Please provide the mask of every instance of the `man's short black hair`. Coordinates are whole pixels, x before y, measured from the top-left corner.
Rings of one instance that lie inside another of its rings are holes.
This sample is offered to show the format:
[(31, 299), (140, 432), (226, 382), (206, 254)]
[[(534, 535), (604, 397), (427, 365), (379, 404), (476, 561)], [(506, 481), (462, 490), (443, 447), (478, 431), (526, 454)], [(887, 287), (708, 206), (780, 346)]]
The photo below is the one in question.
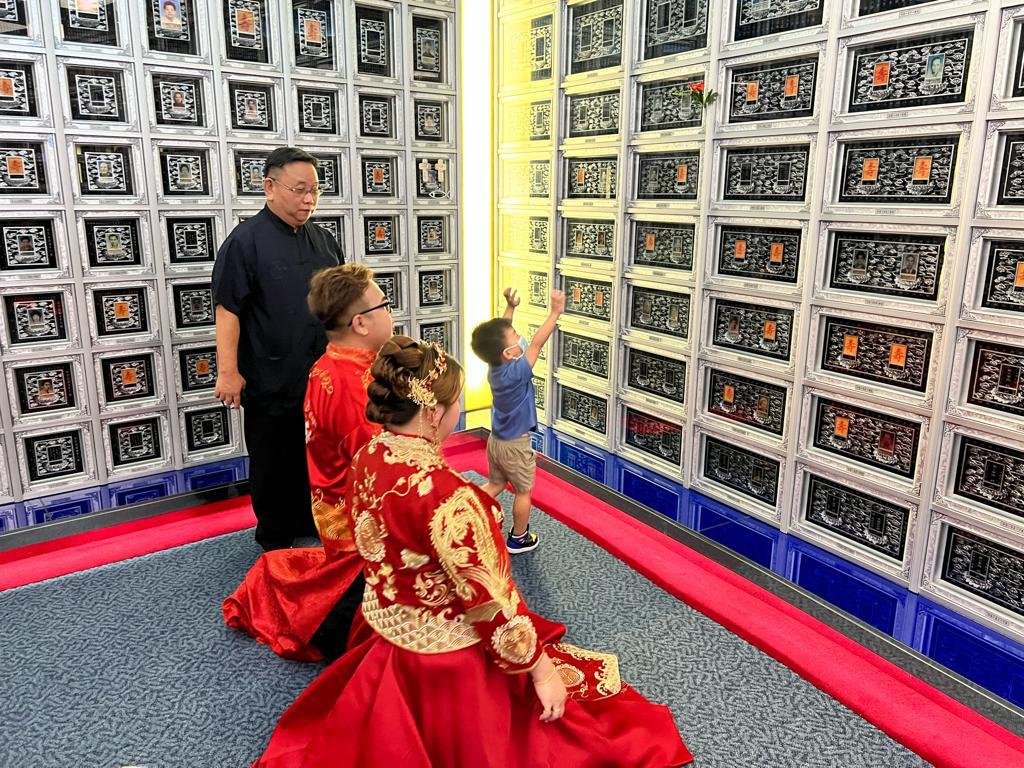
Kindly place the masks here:
[(317, 168), (317, 161), (315, 157), (304, 150), (294, 147), (279, 147), (271, 152), (267, 157), (264, 168), (264, 177), (269, 176), (272, 170), (276, 168), (280, 168), (292, 162), (307, 162)]

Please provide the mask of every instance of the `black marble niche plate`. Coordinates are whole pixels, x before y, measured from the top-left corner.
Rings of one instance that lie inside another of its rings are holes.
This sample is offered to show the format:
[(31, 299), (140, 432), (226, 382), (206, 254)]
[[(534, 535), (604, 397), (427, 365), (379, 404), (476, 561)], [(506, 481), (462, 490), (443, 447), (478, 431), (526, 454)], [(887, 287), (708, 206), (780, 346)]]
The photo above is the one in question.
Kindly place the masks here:
[(638, 155), (637, 166), (637, 184), (635, 193), (637, 200), (646, 200), (687, 201), (696, 200), (700, 179), (701, 155), (699, 151), (680, 152)]
[(720, 231), (717, 266), (718, 273), (724, 276), (759, 279), (793, 284), (797, 283), (802, 239), (802, 230), (780, 228), (723, 226)]
[(620, 118), (620, 91), (616, 89), (597, 93), (571, 95), (567, 97), (567, 134), (568, 138), (610, 135), (618, 134)]
[(393, 77), (393, 44), (391, 15), (389, 11), (374, 7), (355, 5), (355, 34), (356, 66), (358, 74), (386, 77)]
[(29, 31), (25, 4), (25, 0), (7, 0), (6, 7), (0, 8), (0, 36), (21, 37), (28, 37)]
[(395, 121), (395, 97), (385, 95), (361, 93), (358, 100), (359, 106), (359, 136), (366, 138), (396, 138)]
[(553, 15), (547, 15), (530, 20), (530, 43), (531, 47), (530, 66), (530, 78), (533, 82), (549, 79), (552, 75), (552, 53)]
[(200, 392), (212, 391), (215, 385), (218, 370), (217, 365), (216, 346), (185, 348), (178, 350), (179, 373), (182, 392), (189, 394)]
[(228, 60), (256, 63), (270, 63), (270, 7), (266, 0), (223, 0), (223, 14), (222, 19), (224, 27), (225, 55)]
[(211, 263), (215, 260), (216, 251), (214, 218), (201, 217), (169, 217), (166, 221), (167, 241), (169, 245), (168, 257), (171, 264), (177, 265)]
[(22, 141), (0, 140), (0, 196), (32, 196), (49, 194), (49, 184), (46, 171), (44, 142), (34, 141)]
[[(839, 203), (877, 203), (893, 205), (923, 205), (948, 204), (952, 198), (954, 170), (959, 149), (960, 135), (909, 137), (899, 139), (847, 142), (842, 145), (842, 176), (839, 194)], [(877, 173), (866, 173), (876, 162)], [(925, 164), (929, 172), (925, 178)], [(915, 180), (915, 168), (919, 170)]]
[(418, 99), (414, 99), (413, 104), (414, 137), (416, 141), (443, 142), (447, 140), (447, 102)]
[(183, 76), (165, 73), (154, 73), (152, 77), (155, 109), (155, 123), (160, 126), (201, 127), (206, 126), (206, 114), (204, 102), (204, 84), (201, 78)]
[(343, 236), (344, 230), (343, 218), (339, 216), (314, 216), (309, 219), (311, 223), (327, 231), (338, 243), (343, 249), (345, 245)]
[(168, 0), (144, 0), (147, 25), (149, 50), (166, 54), (187, 55), (198, 55), (199, 51), (196, 24), (197, 3), (193, 0), (170, 0), (173, 11), (165, 7)]
[(825, 0), (798, 0), (794, 3), (789, 0), (736, 0), (734, 23), (734, 39), (740, 41), (763, 36), (788, 32), (818, 25), (822, 23)]
[(760, 455), (734, 444), (730, 444), (710, 436), (706, 436), (702, 469), (703, 476), (751, 498), (774, 507), (777, 501), (779, 480), (781, 468), (778, 461)]
[(83, 3), (80, 8), (77, 3), (64, 2), (59, 5), (62, 38), (67, 42), (117, 47), (118, 43), (117, 24), (118, 3), (113, 0), (97, 0), (93, 3)]
[(738, 67), (730, 70), (729, 123), (741, 123), (809, 117), (813, 115), (817, 83), (819, 61), (816, 55), (811, 56), (750, 66)]
[(123, 145), (76, 144), (74, 150), (82, 196), (130, 196), (135, 194), (135, 183), (131, 147)]
[(858, 11), (858, 16), (865, 16), (884, 12), (894, 10), (906, 8), (931, 2), (935, 2), (935, 0), (860, 0)]
[(621, 63), (624, 39), (623, 18), (623, 0), (596, 0), (596, 2), (571, 7), (569, 27), (570, 74), (577, 74), (617, 66)]
[(184, 425), (186, 448), (188, 454), (229, 446), (232, 440), (230, 419), (228, 409), (222, 406), (215, 406), (207, 408), (187, 411), (182, 414)]
[(150, 329), (150, 323), (148, 297), (145, 287), (139, 286), (96, 289), (92, 292), (94, 316), (96, 323), (97, 335), (102, 338), (147, 333)]
[(334, 44), (335, 38), (333, 5), (331, 0), (298, 0), (292, 3), (292, 30), (293, 48), (296, 66), (322, 70), (335, 70)]
[(568, 421), (606, 436), (608, 429), (608, 404), (605, 398), (563, 385), (559, 385), (559, 416)]
[(763, 147), (736, 147), (725, 149), (725, 171), (723, 175), (723, 199), (727, 201), (759, 200), (785, 202), (801, 202), (805, 200), (810, 148), (807, 144)]
[(702, 123), (704, 110), (700, 103), (692, 98), (692, 87), (704, 82), (703, 74), (689, 77), (669, 80), (641, 83), (639, 93), (640, 123), (639, 128), (640, 132), (663, 131), (697, 127)]
[(67, 341), (68, 337), (66, 322), (65, 294), (61, 292), (38, 291), (31, 293), (8, 294), (3, 297), (9, 343), (13, 346)]
[(928, 331), (884, 325), (829, 316), (825, 322), (822, 346), (822, 370), (919, 392), (926, 390), (932, 351), (933, 334)]
[(439, 82), (445, 81), (446, 59), (445, 36), (445, 23), (441, 18), (412, 15), (412, 49), (413, 57), (412, 76), (414, 81)]
[(680, 223), (635, 221), (634, 233), (633, 265), (646, 266), (687, 271), (692, 270), (695, 239), (695, 228), (694, 224)]
[(1024, 416), (1024, 347), (1017, 347), (979, 340), (975, 344), (971, 364), (967, 402), (993, 410), (1017, 416)]
[(1004, 240), (996, 240), (987, 242), (988, 257), (982, 301), (983, 307), (1013, 312), (1024, 312), (1024, 241)]
[(1024, 133), (1013, 133), (1004, 135), (1003, 155), (1000, 170), (999, 186), (997, 200), (997, 205), (1024, 205)]
[(429, 343), (436, 343), (443, 349), (451, 349), (452, 331), (452, 327), (450, 321), (439, 321), (435, 322), (424, 322), (419, 324), (419, 335), (422, 341)]
[(42, 482), (78, 474), (85, 472), (85, 463), (82, 442), (82, 432), (78, 428), (48, 434), (22, 437), (31, 482)]
[(612, 199), (617, 192), (618, 158), (567, 158), (566, 197), (570, 199)]
[(299, 87), (296, 92), (298, 113), (297, 118), (300, 132), (307, 133), (333, 135), (339, 132), (339, 124), (337, 92), (333, 91)]
[(809, 472), (807, 492), (804, 503), (804, 514), (807, 521), (813, 524), (897, 561), (903, 561), (906, 545), (907, 531), (911, 510), (907, 507), (895, 504)]
[(275, 95), (273, 86), (263, 83), (232, 81), (228, 84), (229, 97), (230, 127), (236, 130), (275, 132), (277, 128)]
[(565, 234), (563, 250), (564, 257), (571, 258), (609, 260), (613, 258), (616, 247), (615, 236), (615, 220), (583, 219), (566, 219), (565, 221)]
[[(29, 61), (8, 60), (0, 62), (0, 116), (14, 118), (33, 118), (39, 116), (37, 101), (34, 64)], [(0, 16), (0, 27), (3, 22)]]
[(689, 335), (689, 327), (691, 298), (689, 294), (678, 293), (634, 286), (632, 292), (628, 328), (662, 333), (681, 339), (687, 339)]
[(610, 342), (599, 340), (562, 330), (559, 335), (559, 358), (560, 366), (583, 372), (605, 379), (610, 376)]
[(707, 47), (707, 30), (709, 15), (709, 0), (645, 0), (643, 10), (643, 25), (642, 58), (646, 60), (682, 53)]
[(1024, 517), (1024, 452), (964, 435), (960, 442), (955, 473), (954, 493), (1017, 516)]
[(706, 408), (709, 413), (778, 436), (784, 434), (787, 397), (787, 388), (741, 376), (722, 370), (711, 368), (709, 372)]
[(397, 216), (366, 216), (364, 220), (364, 251), (368, 256), (397, 254), (399, 250), (399, 220)]
[(212, 194), (210, 186), (209, 149), (202, 147), (176, 147), (160, 146), (159, 151), (162, 193), (168, 197), (208, 196)]
[(163, 436), (159, 416), (154, 416), (134, 420), (129, 422), (118, 422), (107, 425), (111, 451), (111, 459), (114, 467), (125, 467), (141, 463), (160, 460), (164, 455)]
[(679, 466), (682, 460), (682, 443), (683, 431), (681, 425), (643, 412), (627, 406), (625, 410), (624, 437), (625, 444), (664, 462)]
[(77, 121), (126, 123), (128, 119), (126, 110), (123, 74), (122, 70), (76, 65), (68, 65), (66, 70), (71, 111), (71, 118)]
[(53, 219), (45, 218), (0, 218), (0, 271), (12, 273), (28, 273), (38, 270), (52, 270), (58, 268), (58, 260)]
[(826, 398), (816, 398), (814, 402), (812, 443), (815, 448), (907, 478), (913, 478), (916, 469), (921, 430), (920, 423), (876, 412), (846, 403)]
[(442, 253), (448, 251), (448, 218), (444, 216), (417, 216), (417, 249), (419, 253)]
[(158, 385), (153, 354), (145, 351), (112, 357), (105, 357), (100, 359), (103, 393), (106, 404), (110, 405), (156, 397)]
[(190, 330), (200, 328), (213, 327), (215, 323), (213, 292), (211, 284), (206, 283), (173, 284), (172, 293), (174, 307), (175, 325), (178, 330)]
[(612, 287), (611, 283), (569, 276), (565, 276), (564, 280), (566, 299), (566, 313), (603, 321), (610, 321), (612, 305)]
[(712, 343), (717, 346), (739, 352), (762, 356), (782, 361), (789, 361), (793, 330), (794, 316), (793, 310), (779, 308), (763, 305), (757, 305), (719, 299), (715, 301), (714, 320)]
[(139, 226), (139, 218), (125, 217), (116, 219), (89, 218), (84, 220), (86, 246), (90, 266), (97, 269), (116, 269), (131, 266), (140, 266), (143, 262), (143, 249)]
[(853, 70), (847, 108), (850, 113), (965, 102), (974, 35), (972, 28), (949, 33), (903, 38), (853, 49), (851, 53)]
[(54, 411), (72, 410), (78, 407), (77, 383), (75, 379), (73, 364), (69, 361), (60, 361), (52, 363), (15, 368), (13, 374), (20, 414), (33, 415)]
[(946, 237), (911, 234), (907, 235), (853, 231), (835, 231), (832, 236), (829, 287), (840, 290), (932, 301), (937, 300), (946, 247)]
[(634, 389), (672, 401), (681, 405), (685, 403), (685, 396), (687, 367), (685, 362), (635, 348), (629, 347), (627, 355), (627, 386)]
[(1019, 615), (1024, 615), (1024, 554), (978, 535), (950, 525), (943, 554), (941, 579)]

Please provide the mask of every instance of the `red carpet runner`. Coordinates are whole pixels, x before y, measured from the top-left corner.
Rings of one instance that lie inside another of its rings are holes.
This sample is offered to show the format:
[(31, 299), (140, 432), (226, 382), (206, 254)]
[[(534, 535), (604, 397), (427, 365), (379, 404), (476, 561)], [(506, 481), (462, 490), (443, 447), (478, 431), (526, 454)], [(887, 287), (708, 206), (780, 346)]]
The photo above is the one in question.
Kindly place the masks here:
[[(705, 557), (563, 481), (539, 470), (532, 500), (536, 506), (606, 550), (674, 596), (767, 653), (936, 766), (952, 768), (986, 768), (1024, 766), (1024, 741), (777, 597)], [(247, 499), (215, 503), (0, 553), (0, 591), (248, 528), (255, 524)], [(453, 468), (487, 473), (484, 443), (474, 436), (455, 435), (446, 446)]]

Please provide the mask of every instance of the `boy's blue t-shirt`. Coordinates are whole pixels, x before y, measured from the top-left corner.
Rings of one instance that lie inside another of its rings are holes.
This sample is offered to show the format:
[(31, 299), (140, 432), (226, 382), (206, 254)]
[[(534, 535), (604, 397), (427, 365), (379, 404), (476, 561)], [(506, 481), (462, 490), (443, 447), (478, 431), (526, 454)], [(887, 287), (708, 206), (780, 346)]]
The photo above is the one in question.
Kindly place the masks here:
[(520, 437), (536, 426), (537, 417), (531, 365), (524, 354), (513, 361), (489, 368), (488, 377), (493, 399), (491, 432), (497, 439), (510, 440)]

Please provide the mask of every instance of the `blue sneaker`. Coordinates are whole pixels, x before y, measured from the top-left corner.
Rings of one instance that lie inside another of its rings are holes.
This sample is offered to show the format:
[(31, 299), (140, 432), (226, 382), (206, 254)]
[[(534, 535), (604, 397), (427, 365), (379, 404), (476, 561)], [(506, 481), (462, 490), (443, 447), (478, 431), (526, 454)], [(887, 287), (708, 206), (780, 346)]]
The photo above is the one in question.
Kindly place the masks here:
[(537, 534), (530, 531), (528, 527), (526, 532), (520, 536), (513, 536), (511, 528), (507, 538), (506, 544), (508, 552), (512, 554), (523, 553), (536, 549), (539, 543), (539, 538)]

